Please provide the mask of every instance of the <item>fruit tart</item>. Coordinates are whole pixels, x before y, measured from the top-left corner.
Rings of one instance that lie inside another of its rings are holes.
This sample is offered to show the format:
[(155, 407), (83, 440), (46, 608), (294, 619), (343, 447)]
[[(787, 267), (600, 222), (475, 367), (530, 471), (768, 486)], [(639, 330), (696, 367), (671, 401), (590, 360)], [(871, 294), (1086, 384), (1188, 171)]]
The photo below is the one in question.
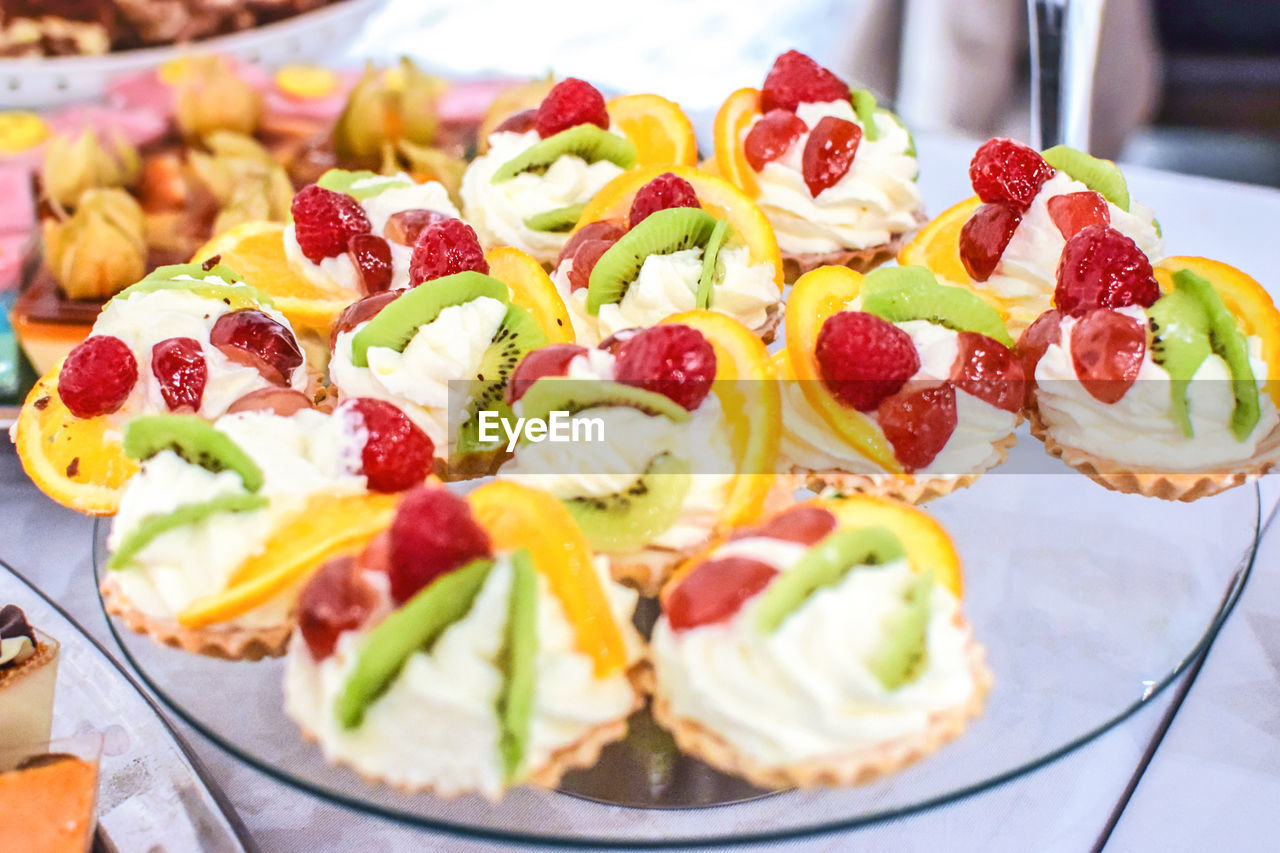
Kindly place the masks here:
[(507, 412), (503, 394), (509, 377), (523, 354), (548, 342), (569, 340), (569, 318), (545, 271), (534, 260), (515, 249), (496, 249), (486, 257), (471, 226), (454, 217), (426, 226), (415, 247), (411, 290), (379, 293), (354, 303), (340, 315), (332, 330), (329, 369), (332, 391), (339, 399), (360, 395), (387, 400), (401, 408), (432, 440), (448, 463), (446, 474), (453, 479), (488, 474), (503, 460), (505, 441), (483, 440), (477, 431), (481, 411)]
[(566, 510), (553, 498), (506, 481), (483, 485), (463, 499), (438, 486), (425, 486), (407, 494), (388, 530), (359, 555), (326, 564), (301, 593), (297, 634), (287, 659), (284, 686), (286, 711), (332, 762), (348, 765), (368, 779), (406, 790), (428, 790), (447, 796), (475, 791), (495, 799), (515, 784), (553, 787), (568, 768), (593, 765), (602, 747), (625, 736), (627, 718), (643, 701), (630, 678), (642, 656), (642, 642), (630, 624), (637, 594), (609, 579), (606, 559), (594, 555)]
[(654, 168), (629, 171), (604, 187), (583, 212), (582, 219), (557, 260), (552, 279), (571, 316), (578, 342), (590, 345), (626, 329), (652, 325), (673, 314), (704, 308), (728, 315), (749, 328), (767, 342), (772, 339), (781, 313), (782, 266), (771, 228), (759, 209), (731, 184), (690, 167)]
[(1246, 482), (1269, 470), (1280, 457), (1280, 316), (1266, 291), (1253, 279), (1231, 266), (1202, 258), (1171, 256), (1152, 268), (1134, 242), (1108, 226), (1094, 224), (1080, 230), (1066, 242), (1052, 309), (1043, 313), (1022, 335), (1017, 345), (1032, 385), (1030, 404), (1032, 432), (1043, 440), (1048, 451), (1110, 489), (1173, 500), (1191, 501)]
[(1125, 179), (1115, 164), (1065, 146), (1057, 146), (1041, 153), (1012, 139), (994, 138), (980, 146), (971, 160), (969, 174), (976, 196), (952, 207), (932, 222), (901, 252), (899, 263), (926, 265), (944, 280), (972, 288), (999, 309), (1016, 336), (1050, 306), (1056, 284), (1055, 276), (1067, 239), (1089, 225), (1108, 225), (1138, 245), (1151, 261), (1158, 261), (1164, 251), (1159, 226), (1149, 208), (1131, 199)]
[[(22, 610), (14, 605), (4, 605), (0, 610), (0, 755), (18, 747), (27, 747), (47, 741), (51, 731), (60, 646), (56, 640), (31, 626)], [(0, 770), (8, 769), (0, 756)]]
[(784, 381), (780, 472), (798, 478), (813, 489), (883, 492), (917, 503), (971, 484), (981, 473), (1001, 463), (1012, 445), (1025, 393), (1024, 369), (1012, 347), (1014, 343), (995, 309), (963, 287), (942, 285), (924, 267), (885, 267), (863, 276), (847, 268), (832, 266), (808, 272), (793, 287), (786, 315), (787, 349), (776, 357)]
[(962, 578), (959, 558), (947, 533), (930, 516), (899, 502), (867, 495), (818, 499), (792, 506), (755, 526), (743, 528), (680, 568), (662, 591), (662, 611), (649, 646), (655, 679), (653, 713), (682, 750), (724, 771), (769, 788), (851, 785), (871, 781), (923, 758), (962, 733), (969, 720), (980, 713), (992, 679), (983, 652), (961, 610)]
[(293, 626), (293, 613), (300, 586), (321, 563), (334, 555), (356, 551), (389, 521), (400, 492), (426, 480), (434, 451), (430, 439), (394, 406), (379, 400), (355, 399), (341, 403), (331, 416), (304, 406), (287, 415), (289, 401), (278, 399), (261, 401), (264, 408), (227, 414), (212, 424), (188, 415), (156, 415), (135, 419), (125, 428), (125, 449), (142, 467), (125, 488), (110, 533), (102, 592), (107, 610), (123, 618), (129, 627), (162, 643), (192, 652), (233, 659), (253, 659), (282, 653)]
[(894, 114), (877, 106), (875, 97), (866, 89), (852, 89), (829, 70), (794, 49), (777, 57), (760, 90), (745, 88), (732, 93), (715, 117), (714, 160), (717, 171), (755, 200), (773, 225), (790, 280), (820, 265), (845, 265), (863, 272), (891, 258), (901, 243), (924, 222), (923, 202), (916, 183), (918, 167), (913, 137)]
[(513, 246), (547, 264), (556, 259), (587, 202), (612, 179), (633, 166), (692, 164), (697, 157), (692, 127), (678, 105), (654, 95), (625, 96), (609, 102), (590, 83), (570, 77), (552, 86), (538, 106), (507, 117), (486, 137), (487, 149), (468, 166), (460, 188), (466, 219), (474, 225), (486, 247)]
[(226, 413), (248, 395), (278, 390), (310, 394), (308, 364), (290, 325), (261, 291), (244, 283), (226, 266), (208, 264), (161, 267), (107, 302), (88, 336), (64, 361), (38, 381), (28, 395), (11, 434), (27, 474), (51, 498), (74, 509), (94, 514), (114, 513), (120, 489), (137, 468), (122, 452), (121, 431), (137, 415), (184, 411), (210, 421)]
[(772, 488), (779, 430), (779, 397), (764, 346), (750, 331), (726, 316), (703, 310), (674, 316), (660, 325), (614, 336), (595, 349), (561, 344), (534, 350), (519, 363), (508, 390), (516, 423), (502, 426), (514, 447), (514, 457), (498, 471), (499, 478), (544, 490), (562, 501), (595, 549), (608, 554), (614, 577), (653, 595), (677, 561), (707, 543), (716, 529), (758, 516)]

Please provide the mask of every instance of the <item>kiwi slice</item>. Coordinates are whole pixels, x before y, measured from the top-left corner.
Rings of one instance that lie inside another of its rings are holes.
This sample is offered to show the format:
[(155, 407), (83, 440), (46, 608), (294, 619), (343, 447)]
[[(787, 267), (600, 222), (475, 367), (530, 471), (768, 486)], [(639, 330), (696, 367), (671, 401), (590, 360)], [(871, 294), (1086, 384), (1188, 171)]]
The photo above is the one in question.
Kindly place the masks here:
[(172, 450), (187, 461), (214, 473), (229, 470), (237, 472), (248, 492), (257, 492), (263, 484), (263, 472), (257, 463), (233, 440), (206, 421), (194, 415), (158, 414), (137, 417), (128, 422), (124, 430), (123, 448), (127, 456), (138, 461), (144, 461), (165, 450)]
[[(389, 189), (415, 186), (414, 182), (405, 175), (385, 176), (366, 170), (348, 170), (333, 168), (325, 172), (315, 183), (323, 188), (347, 194), (359, 201), (364, 201), (374, 197)], [(354, 189), (354, 184), (369, 179), (381, 179), (376, 183)]]
[(924, 320), (959, 331), (971, 331), (990, 337), (1011, 348), (1015, 343), (995, 308), (966, 288), (939, 284), (932, 272), (923, 266), (882, 267), (868, 274), (862, 286), (861, 310), (894, 322)]
[(724, 245), (730, 233), (730, 226), (728, 220), (722, 219), (717, 221), (703, 251), (703, 265), (699, 280), (696, 296), (696, 304), (698, 308), (710, 308), (718, 257), (721, 249)]
[(461, 455), (503, 447), (508, 441), (504, 435), (495, 442), (483, 443), (479, 436), (479, 412), (496, 411), (503, 420), (513, 417), (513, 412), (505, 400), (506, 385), (515, 369), (526, 353), (547, 343), (546, 334), (523, 307), (509, 305), (505, 316), (485, 353), (475, 376), (471, 379), (467, 392), (468, 400), (468, 416), (459, 429), (455, 444), (455, 453)]
[(1167, 371), (1171, 378), (1171, 404), (1173, 417), (1186, 437), (1193, 437), (1193, 428), (1190, 420), (1187, 393), (1188, 384), (1205, 359), (1212, 351), (1209, 323), (1206, 311), (1199, 301), (1185, 289), (1176, 289), (1161, 297), (1147, 309), (1154, 337), (1151, 347), (1153, 360)]
[(925, 662), (927, 651), (927, 635), (931, 612), (931, 603), (935, 580), (931, 570), (919, 574), (907, 591), (903, 609), (891, 625), (888, 635), (868, 662), (869, 669), (887, 690), (895, 690), (918, 676)]
[(756, 607), (757, 629), (763, 633), (774, 632), (791, 613), (801, 607), (812, 594), (823, 587), (838, 584), (848, 572), (856, 567), (882, 565), (905, 556), (905, 549), (897, 536), (886, 527), (874, 526), (852, 530), (840, 530), (830, 534), (804, 553), (794, 566), (773, 580), (761, 596)]
[(1043, 152), (1042, 156), (1052, 167), (1083, 183), (1090, 189), (1099, 193), (1122, 210), (1129, 211), (1130, 199), (1125, 178), (1114, 162), (1094, 157), (1086, 153), (1064, 145), (1057, 145)]
[(265, 508), (269, 502), (265, 496), (246, 494), (234, 494), (221, 496), (204, 502), (181, 505), (171, 512), (147, 516), (132, 530), (124, 536), (118, 547), (107, 561), (107, 568), (114, 570), (128, 566), (137, 554), (161, 534), (180, 527), (200, 522), (212, 515), (224, 512), (248, 512)]
[(402, 353), (422, 325), (430, 323), (447, 307), (464, 304), (480, 297), (490, 297), (509, 304), (509, 290), (505, 284), (489, 276), (472, 271), (465, 271), (427, 282), (409, 290), (386, 305), (352, 339), (352, 363), (359, 367), (368, 367), (367, 353), (370, 347), (386, 347)]
[(868, 141), (875, 141), (879, 139), (880, 134), (875, 118), (877, 107), (877, 101), (875, 97), (869, 90), (862, 88), (853, 88), (851, 92), (851, 101), (862, 129), (863, 137)]
[(335, 711), (342, 728), (351, 729), (360, 725), (369, 706), (385, 692), (414, 652), (429, 649), (443, 632), (469, 612), (493, 565), (491, 558), (481, 558), (473, 561), (456, 570), (437, 577), (400, 608), (386, 617), (369, 635), (337, 700)]
[(1192, 271), (1184, 269), (1174, 273), (1173, 278), (1176, 289), (1186, 291), (1199, 302), (1205, 311), (1212, 350), (1226, 361), (1232, 376), (1232, 384), (1235, 401), (1231, 422), (1232, 432), (1239, 441), (1245, 440), (1260, 420), (1260, 402), (1256, 380), (1250, 363), (1247, 339), (1240, 329), (1236, 319), (1227, 308), (1210, 282)]
[(591, 124), (581, 124), (541, 140), (498, 168), (490, 179), (493, 184), (502, 183), (522, 173), (531, 171), (542, 172), (562, 156), (569, 155), (576, 156), (590, 163), (607, 160), (624, 169), (634, 166), (636, 162), (636, 150), (632, 141)]
[(565, 411), (571, 415), (588, 409), (610, 406), (627, 406), (652, 415), (661, 415), (677, 423), (685, 423), (690, 417), (689, 411), (663, 394), (609, 380), (573, 379), (558, 377), (544, 377), (533, 382), (521, 399), (522, 413), (527, 419), (547, 419), (554, 411)]
[[(181, 264), (158, 268), (140, 281), (117, 293), (111, 300), (125, 299), (138, 293), (151, 293), (163, 290), (185, 290), (202, 297), (222, 301), (234, 310), (249, 308), (272, 307), (272, 301), (265, 293), (242, 281), (234, 271), (222, 264), (216, 264), (206, 270), (199, 264)], [(202, 276), (217, 276), (230, 284), (202, 280)], [(177, 277), (182, 275), (191, 276), (191, 279)]]
[(690, 483), (688, 463), (668, 453), (661, 453), (650, 462), (643, 474), (624, 490), (604, 496), (571, 498), (563, 501), (594, 549), (605, 551), (624, 552), (644, 547), (678, 520)]
[(585, 202), (554, 209), (527, 217), (523, 223), (532, 230), (543, 232), (564, 232), (570, 230), (577, 222), (586, 206)]
[(527, 550), (521, 549), (511, 555), (512, 577), (504, 646), (502, 656), (503, 684), (497, 707), (501, 727), (499, 745), (505, 780), (510, 782), (517, 778), (527, 753), (535, 688), (537, 644), (537, 577), (532, 558)]
[(589, 315), (597, 315), (601, 306), (621, 301), (630, 285), (637, 277), (646, 258), (651, 255), (669, 254), (686, 249), (705, 247), (716, 225), (716, 219), (709, 213), (699, 208), (682, 207), (661, 210), (651, 214), (630, 230), (601, 255), (590, 275), (588, 286), (587, 308)]

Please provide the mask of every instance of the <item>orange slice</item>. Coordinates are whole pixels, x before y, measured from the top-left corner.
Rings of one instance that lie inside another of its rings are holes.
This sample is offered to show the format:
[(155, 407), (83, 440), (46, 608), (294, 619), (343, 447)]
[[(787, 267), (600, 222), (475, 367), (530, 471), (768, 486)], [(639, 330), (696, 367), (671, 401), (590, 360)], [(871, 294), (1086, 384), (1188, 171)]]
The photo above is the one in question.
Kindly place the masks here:
[(1240, 322), (1245, 334), (1258, 336), (1262, 342), (1262, 356), (1268, 367), (1267, 392), (1280, 407), (1280, 315), (1270, 295), (1257, 281), (1240, 270), (1222, 262), (1200, 257), (1184, 257), (1177, 256), (1167, 258), (1155, 265), (1154, 272), (1163, 290), (1172, 290), (1172, 273), (1185, 268), (1210, 282), (1228, 309)]
[(892, 448), (877, 424), (859, 411), (841, 403), (831, 394), (822, 380), (815, 352), (818, 335), (826, 319), (849, 306), (860, 292), (863, 276), (845, 267), (827, 266), (806, 273), (796, 281), (789, 296), (785, 318), (786, 343), (790, 366), (807, 400), (838, 435), (858, 452), (889, 473), (903, 473)]
[(266, 603), (276, 596), (302, 583), (318, 568), (333, 557), (358, 551), (377, 534), (391, 525), (400, 495), (361, 494), (319, 494), (311, 497), (303, 509), (274, 532), (261, 552), (245, 561), (231, 577), (225, 590), (194, 601), (178, 617), (179, 623), (187, 627), (198, 628), (232, 619)]
[(729, 424), (731, 446), (736, 464), (736, 473), (720, 519), (724, 525), (742, 524), (757, 518), (772, 485), (781, 433), (781, 407), (780, 390), (773, 374), (768, 351), (758, 337), (743, 325), (727, 315), (707, 310), (696, 310), (667, 317), (663, 322), (687, 325), (701, 332), (712, 345), (717, 358), (716, 377), (713, 386)]
[(592, 553), (585, 537), (565, 507), (551, 495), (510, 482), (498, 480), (482, 485), (466, 496), (477, 520), (489, 533), (495, 550), (526, 548), (530, 551), (536, 568), (548, 581), (575, 631), (577, 649), (592, 658), (596, 677), (605, 677), (622, 669), (626, 663), (626, 652), (622, 634), (612, 615), (606, 595), (592, 562)]
[(138, 465), (124, 454), (120, 433), (106, 417), (78, 418), (65, 407), (57, 393), (57, 377), (62, 365), (60, 361), (54, 369), (39, 379), (26, 398), (13, 429), (13, 439), (24, 470), (42, 492), (64, 506), (93, 515), (110, 515), (116, 513), (122, 488), (138, 469)]
[(318, 286), (294, 270), (286, 257), (283, 242), (284, 223), (253, 221), (240, 224), (215, 237), (198, 250), (192, 260), (201, 263), (216, 255), (221, 255), (221, 262), (271, 298), (275, 307), (284, 314), (296, 331), (313, 330), (326, 335), (333, 321), (344, 308), (359, 297), (358, 293), (339, 288), (326, 288)]
[(713, 127), (713, 156), (718, 173), (753, 198), (759, 194), (759, 187), (754, 171), (746, 160), (741, 141), (743, 132), (760, 113), (760, 92), (752, 88), (743, 88), (731, 94), (718, 110)]
[(697, 159), (697, 143), (692, 123), (678, 104), (655, 94), (634, 94), (614, 98), (607, 103), (607, 110), (611, 119), (636, 147), (637, 162), (641, 167), (675, 165), (695, 166)]
[(835, 514), (841, 528), (880, 526), (886, 527), (898, 536), (906, 550), (909, 563), (915, 571), (932, 569), (936, 580), (945, 585), (959, 598), (963, 596), (963, 575), (959, 557), (950, 536), (938, 522), (921, 510), (896, 500), (868, 495), (851, 495), (843, 497), (815, 499), (813, 503), (825, 507)]
[(740, 241), (748, 246), (751, 263), (771, 263), (775, 270), (775, 279), (781, 291), (784, 282), (782, 262), (775, 235), (767, 219), (753, 201), (734, 185), (723, 179), (689, 166), (657, 166), (629, 170), (605, 185), (588, 204), (581, 215), (576, 230), (586, 224), (605, 219), (626, 220), (633, 200), (638, 190), (662, 173), (671, 172), (688, 181), (694, 188), (703, 207), (714, 216), (728, 219), (734, 233), (730, 240), (730, 246)]
[(549, 343), (572, 343), (575, 339), (570, 315), (563, 301), (546, 271), (536, 259), (521, 250), (510, 247), (501, 247), (492, 250), (485, 255), (490, 267), (490, 275), (506, 284), (510, 289), (512, 302), (528, 311), (546, 335)]
[(940, 279), (968, 288), (994, 306), (1007, 323), (1010, 315), (1009, 304), (980, 283), (973, 281), (968, 274), (960, 257), (958, 248), (961, 229), (973, 213), (981, 204), (981, 200), (975, 196), (952, 206), (927, 224), (915, 237), (900, 250), (897, 261), (902, 266), (917, 265), (926, 267)]

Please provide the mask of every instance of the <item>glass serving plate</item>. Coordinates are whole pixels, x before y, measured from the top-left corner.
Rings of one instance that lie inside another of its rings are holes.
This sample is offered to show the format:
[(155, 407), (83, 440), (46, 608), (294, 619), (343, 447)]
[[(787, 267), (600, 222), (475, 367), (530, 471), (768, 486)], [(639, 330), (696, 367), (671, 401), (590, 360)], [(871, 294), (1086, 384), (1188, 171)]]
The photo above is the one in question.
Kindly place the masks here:
[[(1246, 583), (1257, 546), (1261, 500), (1255, 484), (1187, 505), (1110, 492), (1050, 459), (1025, 433), (1008, 464), (999, 471), (927, 507), (951, 532), (965, 567), (965, 608), (997, 679), (984, 712), (958, 740), (904, 772), (865, 787), (767, 794), (674, 753), (671, 743), (642, 712), (633, 721), (633, 736), (607, 749), (596, 768), (568, 775), (562, 792), (516, 790), (495, 804), (477, 796), (446, 799), (369, 784), (347, 769), (330, 766), (282, 710), (282, 661), (231, 662), (202, 658), (160, 646), (111, 620), (122, 650), (146, 681), (176, 713), (228, 752), (275, 778), (346, 807), (422, 827), (489, 839), (615, 847), (646, 847), (774, 840), (843, 829), (900, 816), (955, 800), (1032, 771), (1096, 738), (1150, 701), (1207, 648)], [(102, 572), (106, 523), (98, 523), (95, 542), (95, 569)]]

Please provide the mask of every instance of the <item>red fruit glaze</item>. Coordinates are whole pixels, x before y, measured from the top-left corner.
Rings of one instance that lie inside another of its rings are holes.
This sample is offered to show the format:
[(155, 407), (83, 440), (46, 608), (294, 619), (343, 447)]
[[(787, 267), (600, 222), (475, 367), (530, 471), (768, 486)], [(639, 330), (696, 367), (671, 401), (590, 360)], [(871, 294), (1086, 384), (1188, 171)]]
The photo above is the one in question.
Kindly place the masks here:
[(994, 271), (1003, 253), (1021, 220), (1022, 214), (1014, 205), (1000, 203), (987, 203), (979, 207), (961, 229), (959, 240), (959, 253), (967, 273), (976, 281), (986, 281)]
[(949, 382), (920, 389), (909, 386), (882, 401), (877, 410), (879, 423), (886, 437), (894, 448), (895, 456), (905, 469), (911, 471), (926, 467), (933, 461), (952, 435), (957, 423), (957, 417), (954, 388)]
[(614, 244), (617, 240), (588, 240), (580, 243), (573, 256), (573, 262), (567, 274), (571, 292), (588, 287), (590, 278), (596, 264), (604, 253)]
[(956, 359), (952, 366), (950, 378), (956, 387), (998, 408), (1015, 413), (1020, 410), (1026, 395), (1026, 380), (1022, 363), (1014, 352), (996, 340), (974, 332), (962, 331), (957, 335), (958, 351)]
[(303, 393), (292, 389), (278, 388), (262, 388), (245, 394), (230, 405), (227, 410), (228, 414), (245, 411), (265, 411), (284, 417), (290, 416), (301, 410), (313, 408), (311, 400)]
[(701, 206), (693, 186), (686, 180), (668, 171), (656, 177), (640, 189), (633, 200), (628, 220), (632, 229), (652, 213), (665, 209), (685, 207), (700, 208)]
[(414, 246), (423, 231), (430, 225), (453, 217), (438, 211), (427, 209), (411, 209), (394, 213), (389, 217), (383, 230), (384, 236), (389, 240), (405, 246)]
[(1039, 316), (1021, 335), (1016, 345), (1016, 351), (1022, 364), (1026, 383), (1026, 405), (1033, 403), (1033, 393), (1036, 387), (1035, 374), (1038, 363), (1049, 346), (1061, 343), (1061, 327), (1062, 313), (1056, 309), (1050, 309)]
[(421, 486), (408, 493), (402, 501), (390, 529), (390, 558), (387, 566), (392, 596), (398, 604), (408, 600), (438, 577), (455, 570), (472, 561), (492, 554), (489, 535), (475, 520), (466, 501), (440, 486)]
[(740, 530), (733, 535), (732, 540), (751, 537), (766, 537), (811, 546), (816, 544), (833, 531), (837, 525), (835, 517), (829, 510), (816, 506), (801, 504), (788, 509), (778, 514), (760, 526)]
[(152, 347), (151, 370), (160, 387), (161, 393), (170, 411), (186, 410), (194, 412), (199, 410), (208, 375), (208, 368), (200, 343), (194, 339), (186, 337), (164, 339)]
[(535, 128), (538, 108), (531, 108), (512, 114), (495, 127), (493, 133), (504, 132), (525, 133)]
[(302, 589), (297, 606), (297, 620), (300, 631), (313, 659), (318, 662), (332, 655), (340, 634), (362, 626), (377, 607), (377, 593), (362, 575), (357, 558), (351, 554), (328, 561), (313, 575)]
[(615, 220), (600, 220), (584, 225), (573, 232), (565, 244), (555, 263), (557, 269), (566, 258), (572, 258), (582, 244), (590, 240), (604, 240), (610, 243), (615, 242), (627, 231), (623, 224)]
[(539, 379), (547, 376), (558, 377), (566, 375), (571, 361), (576, 357), (588, 352), (587, 348), (574, 344), (551, 344), (532, 351), (525, 355), (514, 371), (505, 390), (507, 404), (513, 404), (520, 399), (532, 384)]
[(1070, 345), (1074, 369), (1079, 379), (1089, 393), (1103, 403), (1111, 404), (1121, 399), (1136, 379), (1144, 358), (1147, 334), (1145, 327), (1134, 319), (1109, 309), (1097, 309), (1086, 314), (1072, 327)]
[(581, 124), (594, 124), (604, 129), (609, 128), (609, 119), (604, 98), (598, 90), (590, 84), (578, 78), (568, 78), (554, 85), (535, 112), (534, 126), (541, 137), (545, 138)]
[(367, 295), (387, 290), (392, 282), (392, 263), (390, 247), (387, 241), (381, 237), (371, 234), (364, 234), (353, 237), (350, 242), (348, 253), (356, 269), (360, 282), (362, 293)]
[(713, 347), (701, 333), (690, 327), (678, 324), (663, 324), (642, 330), (621, 344), (616, 355), (615, 374), (617, 381), (665, 395), (689, 411), (695, 410), (709, 393), (716, 373), (716, 357)]
[(1026, 210), (1044, 183), (1054, 175), (1055, 171), (1035, 149), (1011, 139), (993, 138), (979, 147), (970, 163), (969, 176), (976, 194), (985, 202), (1004, 202), (1013, 204), (1020, 210)]
[(797, 50), (789, 50), (778, 57), (768, 72), (761, 90), (761, 109), (764, 114), (779, 108), (793, 113), (800, 103), (823, 103), (851, 98), (849, 87), (833, 73)]
[(821, 119), (811, 132), (805, 145), (802, 160), (803, 177), (811, 195), (815, 197), (823, 191), (841, 180), (851, 167), (862, 137), (862, 129), (856, 124), (836, 117), (826, 116)]
[(355, 199), (348, 195), (312, 184), (304, 188), (296, 194), (291, 204), (291, 211), (294, 222), (296, 239), (305, 257), (317, 265), (326, 258), (338, 256), (346, 252), (351, 238), (357, 235), (370, 233), (371, 225), (363, 209)]
[(756, 171), (761, 171), (766, 164), (782, 157), (808, 129), (804, 121), (793, 113), (782, 109), (775, 109), (762, 117), (749, 131), (744, 141), (744, 154), (751, 167)]
[(1133, 240), (1116, 230), (1104, 225), (1091, 225), (1082, 229), (1066, 242), (1058, 267), (1055, 306), (1069, 315), (1080, 317), (1097, 308), (1119, 308), (1136, 304), (1147, 308), (1159, 298), (1160, 292), (1149, 259)]
[(122, 406), (138, 380), (138, 370), (136, 358), (123, 341), (113, 336), (105, 335), (93, 335), (75, 347), (65, 359), (58, 378), (58, 394), (64, 405), (77, 417), (88, 418), (115, 412)]
[(220, 315), (210, 333), (210, 343), (231, 361), (256, 368), (266, 381), (281, 385), (289, 385), (295, 369), (303, 363), (303, 355), (296, 339), (289, 329), (265, 313), (255, 309), (243, 309)]
[(671, 627), (677, 631), (725, 621), (737, 613), (744, 602), (765, 588), (778, 572), (771, 565), (748, 558), (735, 556), (709, 560), (699, 565), (681, 579), (664, 599), (664, 611)]
[(920, 367), (919, 355), (912, 340), (908, 334), (882, 318), (868, 313), (853, 311), (842, 311), (831, 316), (823, 324), (816, 341), (816, 356), (824, 384), (842, 404), (864, 411), (874, 410), (884, 398), (897, 392)]
[(367, 435), (362, 452), (362, 473), (367, 477), (369, 490), (387, 493), (402, 491), (422, 482), (430, 472), (434, 450), (433, 441), (396, 406), (388, 402), (371, 398), (353, 398), (342, 402), (336, 412), (342, 415), (358, 417)]
[(420, 234), (414, 246), (410, 262), (410, 282), (413, 287), (424, 282), (469, 270), (485, 274), (489, 273), (489, 266), (477, 235), (471, 226), (459, 219), (451, 217), (428, 225)]
[(1047, 201), (1048, 214), (1066, 241), (1083, 228), (1092, 225), (1109, 225), (1111, 220), (1107, 202), (1101, 194), (1091, 191), (1084, 191), (1054, 196)]
[(329, 343), (331, 352), (335, 351), (339, 334), (350, 331), (360, 324), (371, 319), (387, 304), (393, 301), (400, 296), (403, 292), (385, 291), (358, 300), (344, 308), (331, 329)]

